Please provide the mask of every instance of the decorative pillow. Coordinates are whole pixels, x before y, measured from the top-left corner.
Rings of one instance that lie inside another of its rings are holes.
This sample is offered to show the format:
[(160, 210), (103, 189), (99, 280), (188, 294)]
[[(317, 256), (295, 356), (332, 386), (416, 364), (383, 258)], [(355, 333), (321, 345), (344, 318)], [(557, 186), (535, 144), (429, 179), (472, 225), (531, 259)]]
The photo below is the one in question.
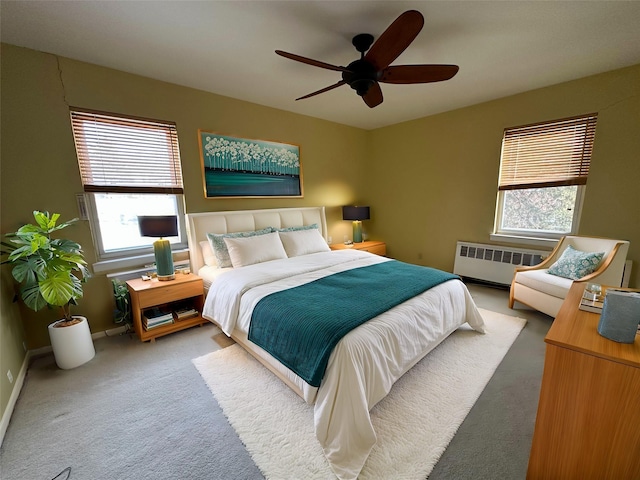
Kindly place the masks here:
[(214, 253), (208, 240), (204, 240), (199, 242), (200, 247), (204, 262), (208, 266), (216, 266), (216, 259)]
[(548, 273), (573, 280), (577, 280), (595, 271), (604, 256), (604, 252), (583, 252), (575, 249), (570, 244), (558, 260), (548, 269)]
[(273, 228), (273, 231), (282, 232), (287, 232), (304, 230), (319, 229), (318, 224), (314, 223), (314, 224), (302, 226), (296, 226), (277, 229), (278, 228)]
[(280, 231), (278, 233), (288, 257), (292, 257), (320, 252), (330, 251), (330, 247), (317, 229), (307, 229), (305, 230), (288, 231), (284, 232)]
[(286, 259), (287, 255), (284, 249), (278, 233), (274, 232), (262, 235), (247, 237), (229, 237), (223, 238), (228, 250), (231, 262), (234, 268), (265, 262), (278, 259)]
[(260, 230), (221, 234), (208, 233), (207, 236), (217, 262), (218, 267), (221, 268), (231, 267), (232, 264), (227, 247), (224, 241), (225, 238), (241, 238), (264, 235), (273, 232), (271, 226)]

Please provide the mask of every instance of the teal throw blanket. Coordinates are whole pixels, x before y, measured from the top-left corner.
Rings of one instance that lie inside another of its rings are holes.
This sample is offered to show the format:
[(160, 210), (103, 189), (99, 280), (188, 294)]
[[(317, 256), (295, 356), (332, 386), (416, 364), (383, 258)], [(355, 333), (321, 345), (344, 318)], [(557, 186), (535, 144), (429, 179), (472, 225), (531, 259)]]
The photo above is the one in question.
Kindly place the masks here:
[(401, 303), (435, 286), (452, 279), (460, 279), (456, 275), (435, 269), (392, 260), (383, 263), (362, 267), (334, 274), (303, 285), (268, 295), (259, 301), (253, 311), (248, 339), (260, 346), (312, 386), (320, 386), (331, 352), (340, 339), (354, 328)]

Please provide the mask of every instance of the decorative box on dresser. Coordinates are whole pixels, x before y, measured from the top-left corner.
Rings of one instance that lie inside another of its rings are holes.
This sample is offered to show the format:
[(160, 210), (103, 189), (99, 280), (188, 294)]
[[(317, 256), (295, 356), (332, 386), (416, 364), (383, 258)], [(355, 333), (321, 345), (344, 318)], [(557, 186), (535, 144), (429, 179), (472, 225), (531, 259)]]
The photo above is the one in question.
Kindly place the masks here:
[(545, 339), (547, 344), (541, 390), (527, 476), (527, 480), (556, 479), (594, 479), (603, 480), (640, 479), (640, 335), (636, 335), (634, 344), (617, 343), (602, 336), (596, 330), (601, 315), (580, 310), (579, 305), (585, 287), (584, 283), (574, 282)]
[[(174, 280), (166, 281), (159, 281), (155, 278), (146, 281), (139, 278), (133, 279), (126, 282), (131, 297), (134, 329), (141, 341), (155, 341), (156, 338), (197, 325), (206, 324), (207, 320), (203, 319), (201, 314), (204, 303), (204, 288), (202, 278), (194, 274), (176, 274)], [(163, 307), (168, 311), (173, 311), (175, 307), (186, 305), (197, 311), (197, 315), (180, 320), (175, 319), (173, 323), (156, 327), (148, 330), (143, 326), (143, 317), (145, 310), (155, 307)]]
[(354, 248), (352, 249), (367, 251), (374, 254), (384, 256), (386, 255), (386, 243), (379, 241), (363, 241), (365, 242), (354, 243), (350, 245), (340, 244), (334, 244), (330, 245), (331, 250), (336, 250), (347, 249)]

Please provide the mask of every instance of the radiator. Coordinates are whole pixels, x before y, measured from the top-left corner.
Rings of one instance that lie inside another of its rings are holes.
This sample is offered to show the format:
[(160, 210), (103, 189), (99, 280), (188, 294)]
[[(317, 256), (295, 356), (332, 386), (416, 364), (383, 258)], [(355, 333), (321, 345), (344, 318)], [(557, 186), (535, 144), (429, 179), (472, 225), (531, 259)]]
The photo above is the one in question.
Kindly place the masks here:
[(515, 266), (530, 266), (539, 264), (550, 252), (543, 250), (520, 249), (497, 245), (488, 245), (458, 241), (453, 273), (465, 277), (502, 285), (510, 285), (513, 278)]

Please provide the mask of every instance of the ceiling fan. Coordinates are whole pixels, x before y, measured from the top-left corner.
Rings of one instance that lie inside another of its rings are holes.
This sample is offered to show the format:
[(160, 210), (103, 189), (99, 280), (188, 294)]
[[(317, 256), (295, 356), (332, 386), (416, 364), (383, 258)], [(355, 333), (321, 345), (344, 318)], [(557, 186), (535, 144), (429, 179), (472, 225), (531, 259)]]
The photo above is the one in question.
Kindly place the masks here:
[(347, 84), (361, 96), (366, 104), (372, 109), (383, 102), (383, 96), (379, 83), (404, 84), (429, 83), (447, 80), (455, 76), (459, 69), (457, 65), (411, 65), (389, 66), (410, 44), (420, 32), (424, 24), (424, 18), (420, 12), (411, 9), (401, 14), (380, 36), (375, 43), (372, 35), (364, 33), (353, 36), (352, 43), (357, 51), (361, 53), (361, 58), (352, 62), (345, 67), (337, 66), (279, 50), (274, 51), (279, 55), (299, 62), (326, 69), (342, 72), (342, 80), (322, 89), (296, 99), (301, 100), (326, 92), (343, 85)]

